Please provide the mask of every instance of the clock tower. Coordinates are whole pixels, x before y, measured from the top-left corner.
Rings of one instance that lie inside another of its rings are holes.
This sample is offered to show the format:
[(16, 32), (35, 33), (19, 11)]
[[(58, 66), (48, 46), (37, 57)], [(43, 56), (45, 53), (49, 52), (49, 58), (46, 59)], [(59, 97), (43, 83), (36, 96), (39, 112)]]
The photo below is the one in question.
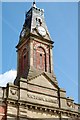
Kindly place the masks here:
[(44, 10), (42, 9), (40, 9), (36, 7), (36, 3), (34, 1), (33, 4), (31, 8), (28, 12), (26, 12), (24, 25), (23, 26), (22, 30), (20, 34), (20, 37), (18, 45), (16, 46), (17, 50), (17, 54), (18, 58), (17, 60), (18, 64), (17, 71), (17, 77), (22, 77), (27, 78), (30, 70), (39, 71), (41, 72), (42, 71), (53, 74), (53, 68), (52, 57), (52, 53), (53, 41), (52, 41), (46, 25), (44, 17)]
[(14, 82), (15, 83), (8, 83), (6, 87), (0, 87), (0, 120), (10, 120), (8, 119), (15, 120), (35, 120), (36, 118), (40, 120), (48, 118), (56, 119), (61, 120), (66, 118), (67, 120), (70, 119), (74, 119), (78, 120), (79, 117), (80, 119), (80, 110), (79, 112), (80, 105), (76, 104), (72, 98), (70, 97), (66, 97), (66, 91), (58, 86), (58, 83), (53, 71), (52, 54), (53, 41), (52, 41), (45, 22), (44, 15), (44, 10), (42, 9), (37, 8), (35, 2), (33, 2), (33, 4), (30, 10), (26, 13), (25, 17), (25, 21), (21, 32), (19, 38), (19, 42), (17, 46), (16, 45), (17, 51), (17, 76)]

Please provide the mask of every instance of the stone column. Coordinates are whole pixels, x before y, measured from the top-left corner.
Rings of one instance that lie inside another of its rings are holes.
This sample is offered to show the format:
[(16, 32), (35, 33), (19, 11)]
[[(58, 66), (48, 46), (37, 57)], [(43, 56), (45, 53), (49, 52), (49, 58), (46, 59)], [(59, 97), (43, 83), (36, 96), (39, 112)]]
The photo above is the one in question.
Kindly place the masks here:
[(52, 51), (52, 47), (50, 47), (50, 58), (51, 62), (50, 60), (51, 64), (51, 73), (53, 73), (53, 56)]
[(33, 66), (33, 40), (30, 40), (30, 66)]
[(49, 51), (48, 54), (46, 56), (46, 64), (47, 72), (50, 72), (49, 67)]

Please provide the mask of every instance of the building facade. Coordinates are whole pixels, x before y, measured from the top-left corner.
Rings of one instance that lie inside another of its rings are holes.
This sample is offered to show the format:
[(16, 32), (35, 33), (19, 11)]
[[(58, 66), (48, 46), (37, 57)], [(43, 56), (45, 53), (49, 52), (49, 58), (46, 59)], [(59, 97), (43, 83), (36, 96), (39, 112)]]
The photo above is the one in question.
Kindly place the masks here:
[(79, 107), (80, 107), (78, 104), (74, 103), (74, 101), (72, 98), (66, 97), (66, 91), (63, 89), (59, 87), (58, 82), (55, 76), (53, 68), (52, 52), (53, 44), (54, 43), (51, 39), (48, 29), (45, 22), (44, 15), (44, 10), (36, 7), (36, 3), (34, 2), (33, 1), (33, 5), (31, 8), (26, 14), (26, 16), (24, 24), (22, 30), (20, 34), (20, 37), (18, 45), (16, 46), (17, 50), (17, 76), (15, 80), (14, 79), (14, 84), (8, 83), (6, 87), (1, 87), (0, 90), (0, 120), (9, 120), (7, 119), (16, 120), (25, 120), (33, 118), (34, 119), (52, 118), (56, 118), (59, 120), (66, 118), (67, 120), (71, 118), (71, 119), (75, 119), (78, 120), (80, 117)]

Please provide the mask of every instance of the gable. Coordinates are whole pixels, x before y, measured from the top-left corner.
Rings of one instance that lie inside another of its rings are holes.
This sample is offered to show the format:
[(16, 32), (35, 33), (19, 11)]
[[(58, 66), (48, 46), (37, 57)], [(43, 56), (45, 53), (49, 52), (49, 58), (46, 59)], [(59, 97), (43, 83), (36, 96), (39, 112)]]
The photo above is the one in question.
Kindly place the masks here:
[(50, 79), (49, 79), (43, 75), (41, 75), (37, 77), (30, 80), (29, 83), (41, 86), (53, 89), (57, 89), (57, 88), (54, 83), (52, 83)]

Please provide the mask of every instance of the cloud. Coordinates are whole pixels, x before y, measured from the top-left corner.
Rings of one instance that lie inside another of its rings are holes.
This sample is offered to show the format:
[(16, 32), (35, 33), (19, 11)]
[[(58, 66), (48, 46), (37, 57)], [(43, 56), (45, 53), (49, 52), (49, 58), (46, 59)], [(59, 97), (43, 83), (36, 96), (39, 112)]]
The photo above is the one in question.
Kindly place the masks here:
[(15, 70), (11, 70), (4, 73), (5, 74), (0, 74), (0, 85), (1, 87), (5, 87), (8, 82), (13, 82), (15, 80), (17, 73), (17, 71)]

